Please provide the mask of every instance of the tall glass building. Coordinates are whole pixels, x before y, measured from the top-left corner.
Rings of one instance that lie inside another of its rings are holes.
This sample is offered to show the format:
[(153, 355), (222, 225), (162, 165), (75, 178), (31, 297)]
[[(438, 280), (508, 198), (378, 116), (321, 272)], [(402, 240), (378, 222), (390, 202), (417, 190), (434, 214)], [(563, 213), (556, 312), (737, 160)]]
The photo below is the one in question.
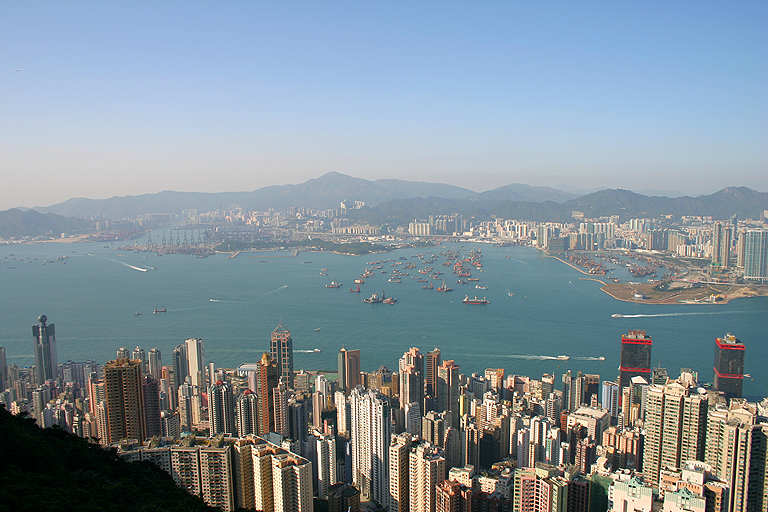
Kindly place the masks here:
[(622, 389), (630, 385), (630, 381), (632, 377), (639, 376), (643, 377), (647, 382), (651, 382), (651, 356), (652, 340), (644, 330), (630, 330), (627, 335), (622, 335), (621, 361), (620, 364), (620, 385)]
[(746, 231), (744, 254), (744, 278), (746, 279), (764, 282), (768, 281), (768, 230), (762, 229), (751, 229)]
[(736, 398), (740, 398), (742, 394), (745, 348), (744, 344), (731, 333), (727, 333), (723, 338), (716, 338), (714, 358), (714, 388), (724, 393), (726, 399)]

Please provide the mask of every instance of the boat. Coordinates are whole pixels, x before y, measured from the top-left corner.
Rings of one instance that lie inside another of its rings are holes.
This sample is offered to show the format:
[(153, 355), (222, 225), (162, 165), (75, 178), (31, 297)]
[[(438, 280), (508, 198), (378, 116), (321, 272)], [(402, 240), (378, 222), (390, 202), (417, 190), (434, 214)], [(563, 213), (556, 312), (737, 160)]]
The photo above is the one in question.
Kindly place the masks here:
[(510, 292), (509, 294), (508, 292), (508, 296), (510, 297), (513, 297), (514, 295), (514, 294)]
[(142, 314), (139, 312), (137, 312), (136, 311), (135, 316), (139, 316)]
[(362, 291), (360, 289), (359, 283), (356, 288), (357, 289), (349, 289), (349, 292), (358, 292)]
[(468, 284), (468, 281), (461, 279), (460, 279), (455, 282), (458, 284)]
[(396, 283), (400, 283), (401, 281), (401, 279), (399, 278), (392, 277), (388, 279), (388, 282)]
[(162, 313), (167, 312), (167, 309), (165, 308), (159, 309), (155, 308), (153, 311), (153, 313)]
[(320, 272), (320, 276), (321, 275), (327, 276), (329, 274), (322, 272)]
[(614, 318), (622, 318), (625, 316), (622, 314), (617, 314), (619, 313), (611, 315), (613, 319)]
[(387, 304), (395, 304), (397, 303), (397, 299), (393, 297), (390, 297), (382, 299), (382, 303)]
[(369, 298), (362, 300), (366, 303), (381, 303), (382, 299), (378, 296), (378, 294), (374, 292)]
[(481, 279), (477, 278), (470, 278), (472, 277), (468, 278), (468, 281), (478, 281)]
[(334, 280), (329, 284), (325, 285), (326, 288), (339, 288), (341, 285), (341, 283), (339, 283)]
[(443, 283), (440, 287), (439, 286), (436, 290), (436, 291), (441, 292), (448, 292), (452, 291), (452, 288), (448, 287), (445, 282), (444, 280)]
[(321, 352), (321, 349), (316, 348), (312, 351), (315, 353), (317, 353)]
[(564, 355), (560, 355), (555, 358), (555, 359), (561, 361), (566, 361), (570, 359), (570, 356)]
[(464, 296), (466, 297), (461, 301), (466, 304), (478, 305), (482, 305), (489, 304), (489, 302), (484, 296), (481, 300), (476, 296), (472, 299), (471, 300), (468, 296)]
[(603, 356), (599, 356), (597, 359), (597, 360), (604, 361), (607, 359)]
[(364, 280), (361, 278), (357, 279), (355, 279), (354, 282), (356, 284), (364, 284)]
[(429, 285), (423, 285), (422, 288), (425, 289), (432, 289), (434, 288), (432, 283), (430, 281)]
[(321, 268), (321, 271), (327, 272), (329, 270), (326, 268)]
[(320, 328), (316, 328), (315, 330), (316, 332), (322, 330)]
[(477, 289), (487, 290), (488, 288), (487, 286), (477, 285), (474, 287)]

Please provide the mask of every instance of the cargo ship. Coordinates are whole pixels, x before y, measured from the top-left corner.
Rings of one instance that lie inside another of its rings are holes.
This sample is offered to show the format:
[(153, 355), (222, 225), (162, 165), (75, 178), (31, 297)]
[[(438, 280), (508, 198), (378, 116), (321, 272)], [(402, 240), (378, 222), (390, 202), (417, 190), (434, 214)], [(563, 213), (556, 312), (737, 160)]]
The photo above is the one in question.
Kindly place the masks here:
[(466, 297), (461, 301), (466, 304), (477, 305), (482, 305), (489, 304), (489, 301), (484, 297), (481, 299), (475, 296), (472, 300), (468, 296), (464, 296)]

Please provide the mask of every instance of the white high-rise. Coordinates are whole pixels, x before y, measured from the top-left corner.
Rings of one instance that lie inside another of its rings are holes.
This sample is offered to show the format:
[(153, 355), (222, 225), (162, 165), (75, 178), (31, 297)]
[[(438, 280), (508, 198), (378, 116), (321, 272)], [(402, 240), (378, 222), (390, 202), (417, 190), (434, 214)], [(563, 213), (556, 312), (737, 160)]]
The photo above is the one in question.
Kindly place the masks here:
[(385, 508), (389, 509), (389, 451), (392, 423), (390, 406), (387, 397), (377, 392), (370, 390), (364, 390), (358, 387), (350, 393), (351, 415), (352, 471), (353, 482), (363, 495), (373, 499)]
[(188, 364), (188, 372), (191, 380), (191, 384), (199, 390), (205, 385), (205, 361), (203, 344), (203, 340), (199, 338), (190, 338), (185, 340)]

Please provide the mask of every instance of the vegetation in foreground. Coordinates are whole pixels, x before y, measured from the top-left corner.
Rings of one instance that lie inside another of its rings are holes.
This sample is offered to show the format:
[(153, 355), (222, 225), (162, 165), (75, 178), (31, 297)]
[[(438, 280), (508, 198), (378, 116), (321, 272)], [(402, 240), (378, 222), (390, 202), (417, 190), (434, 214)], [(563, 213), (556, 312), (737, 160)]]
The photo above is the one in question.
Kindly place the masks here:
[(12, 415), (0, 405), (0, 472), (2, 479), (0, 486), (0, 512), (25, 510), (46, 511), (94, 510), (115, 511), (213, 511), (200, 498), (190, 495), (176, 485), (168, 474), (149, 462), (127, 462), (117, 456), (114, 450), (107, 450), (58, 428), (40, 429), (32, 417)]

